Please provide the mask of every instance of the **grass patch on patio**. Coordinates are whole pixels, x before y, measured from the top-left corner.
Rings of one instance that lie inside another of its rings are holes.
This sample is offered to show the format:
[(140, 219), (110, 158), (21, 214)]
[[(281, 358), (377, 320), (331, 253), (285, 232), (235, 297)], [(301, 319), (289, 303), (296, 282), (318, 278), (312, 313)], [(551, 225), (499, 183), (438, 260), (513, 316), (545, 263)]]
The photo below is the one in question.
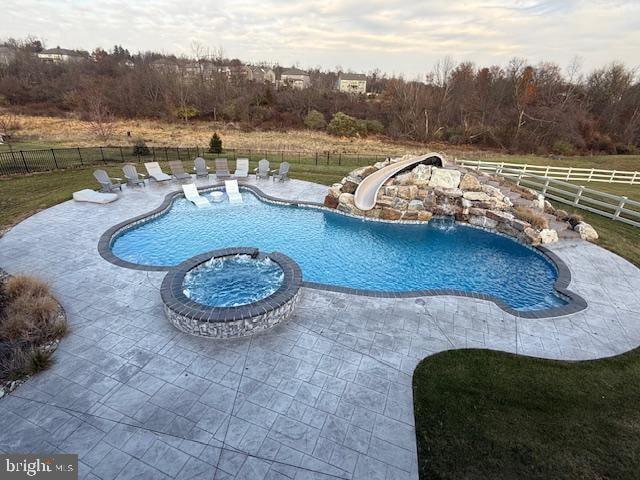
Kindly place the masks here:
[(584, 362), (558, 362), (483, 350), (457, 350), (438, 354), (421, 361), (414, 374), (414, 398), (420, 474), (422, 479), (637, 479), (640, 470), (640, 411), (640, 349), (614, 358)]

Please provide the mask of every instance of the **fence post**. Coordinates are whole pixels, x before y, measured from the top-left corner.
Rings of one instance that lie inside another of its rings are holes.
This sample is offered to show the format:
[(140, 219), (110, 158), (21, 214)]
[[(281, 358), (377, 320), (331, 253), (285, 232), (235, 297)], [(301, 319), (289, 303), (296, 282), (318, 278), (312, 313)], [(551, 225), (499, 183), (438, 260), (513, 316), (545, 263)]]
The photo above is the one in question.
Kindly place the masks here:
[(518, 176), (518, 179), (516, 184), (519, 186), (523, 175), (523, 172), (521, 171)]
[(79, 159), (82, 166), (83, 164), (83, 163), (80, 147), (78, 147), (77, 149), (79, 157)]
[(167, 161), (169, 160), (168, 157), (168, 151), (167, 147), (164, 147), (165, 153), (165, 157)]
[(566, 179), (567, 181), (570, 180), (571, 173), (572, 171), (572, 167), (569, 167), (569, 168), (567, 172)]
[(636, 179), (638, 172), (636, 171), (634, 171), (633, 176), (630, 182), (631, 185), (635, 184)]
[(22, 150), (20, 150), (20, 155), (21, 155), (24, 166), (28, 174), (30, 171), (28, 167)]
[(318, 153), (316, 150), (315, 155), (315, 164), (317, 167), (318, 163)]
[(152, 146), (152, 153), (154, 161), (156, 161), (155, 147)]
[(609, 181), (608, 183), (612, 183), (616, 174), (617, 171), (615, 170), (613, 170), (610, 176)]
[(119, 148), (121, 156), (121, 159), (123, 163), (125, 162), (122, 146), (119, 147)]
[(545, 195), (550, 182), (550, 179), (548, 178), (546, 178), (542, 191), (542, 194)]
[(577, 193), (576, 197), (574, 199), (573, 205), (576, 206), (578, 205), (584, 189), (585, 188), (584, 186), (580, 186)]
[(328, 151), (326, 152), (327, 160), (327, 165), (331, 164), (330, 163), (330, 152)]
[(339, 160), (338, 165), (341, 166), (341, 151), (339, 154)]
[(627, 198), (626, 196), (622, 196), (620, 201), (616, 209), (614, 214), (614, 218), (618, 218), (627, 200)]
[(107, 164), (106, 163), (104, 155), (103, 147), (99, 147), (101, 155), (101, 158), (103, 162), (103, 163)]
[(593, 167), (589, 173), (589, 175), (587, 181), (587, 182), (591, 182), (593, 173), (594, 173), (594, 169)]
[(544, 176), (547, 177), (549, 176), (549, 173), (550, 167), (548, 164), (545, 170)]
[(54, 149), (51, 149), (52, 156), (54, 161), (55, 168), (57, 169), (59, 168), (57, 162), (55, 154)]

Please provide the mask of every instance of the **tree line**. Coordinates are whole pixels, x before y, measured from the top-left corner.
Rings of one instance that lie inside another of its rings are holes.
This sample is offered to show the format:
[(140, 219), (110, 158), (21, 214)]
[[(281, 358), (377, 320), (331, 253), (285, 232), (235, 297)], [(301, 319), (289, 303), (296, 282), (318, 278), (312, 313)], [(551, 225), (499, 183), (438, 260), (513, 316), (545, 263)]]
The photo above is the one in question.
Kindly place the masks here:
[[(448, 59), (438, 62), (422, 81), (414, 81), (373, 71), (367, 75), (367, 95), (354, 95), (336, 91), (338, 72), (318, 69), (308, 70), (312, 86), (301, 90), (248, 80), (238, 73), (242, 61), (202, 52), (189, 59), (149, 52), (134, 55), (119, 45), (108, 51), (97, 48), (85, 62), (49, 63), (39, 60), (35, 54), (42, 46), (40, 41), (29, 40), (4, 42), (15, 51), (11, 59), (0, 63), (0, 105), (16, 112), (54, 115), (72, 112), (96, 125), (97, 135), (109, 136), (109, 122), (115, 118), (152, 118), (173, 121), (209, 120), (235, 122), (243, 129), (274, 129), (305, 128), (324, 129), (336, 135), (384, 134), (392, 138), (422, 141), (440, 141), (458, 145), (469, 144), (518, 152), (569, 154), (576, 153), (636, 153), (640, 144), (640, 84), (635, 70), (616, 62), (583, 75), (576, 61), (565, 73), (554, 63), (530, 64), (522, 59), (513, 59), (505, 66), (480, 67), (469, 62), (456, 63)], [(229, 68), (194, 68), (224, 66)]]

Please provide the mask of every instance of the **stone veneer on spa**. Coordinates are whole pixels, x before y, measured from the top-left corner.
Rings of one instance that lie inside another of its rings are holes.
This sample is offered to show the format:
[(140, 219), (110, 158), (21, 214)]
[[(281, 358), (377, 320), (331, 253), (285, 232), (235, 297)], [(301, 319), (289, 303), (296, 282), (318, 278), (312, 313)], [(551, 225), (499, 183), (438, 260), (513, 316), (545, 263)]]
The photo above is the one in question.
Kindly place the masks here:
[[(292, 312), (298, 299), (302, 278), (300, 269), (294, 261), (285, 255), (275, 252), (264, 254), (253, 248), (240, 247), (212, 251), (193, 257), (170, 269), (162, 283), (161, 296), (167, 318), (179, 330), (194, 335), (213, 338), (227, 338), (245, 336), (274, 326), (288, 319)], [(249, 255), (259, 260), (269, 258), (280, 266), (284, 274), (282, 284), (275, 293), (256, 302), (245, 305), (230, 307), (212, 307), (195, 302), (186, 297), (183, 291), (183, 284), (185, 276), (188, 272), (213, 258), (230, 257), (236, 255)]]

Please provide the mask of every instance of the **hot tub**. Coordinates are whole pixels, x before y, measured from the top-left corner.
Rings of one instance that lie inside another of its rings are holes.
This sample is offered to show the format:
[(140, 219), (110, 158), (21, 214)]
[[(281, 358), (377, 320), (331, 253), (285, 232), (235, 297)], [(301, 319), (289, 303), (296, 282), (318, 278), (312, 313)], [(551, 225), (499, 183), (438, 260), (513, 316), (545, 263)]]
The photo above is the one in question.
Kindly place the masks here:
[(205, 337), (222, 338), (245, 336), (271, 327), (289, 318), (297, 301), (302, 277), (298, 265), (288, 257), (276, 252), (267, 254), (254, 248), (233, 248), (213, 251), (190, 258), (170, 270), (162, 283), (161, 294), (168, 320), (177, 328), (186, 333)]

